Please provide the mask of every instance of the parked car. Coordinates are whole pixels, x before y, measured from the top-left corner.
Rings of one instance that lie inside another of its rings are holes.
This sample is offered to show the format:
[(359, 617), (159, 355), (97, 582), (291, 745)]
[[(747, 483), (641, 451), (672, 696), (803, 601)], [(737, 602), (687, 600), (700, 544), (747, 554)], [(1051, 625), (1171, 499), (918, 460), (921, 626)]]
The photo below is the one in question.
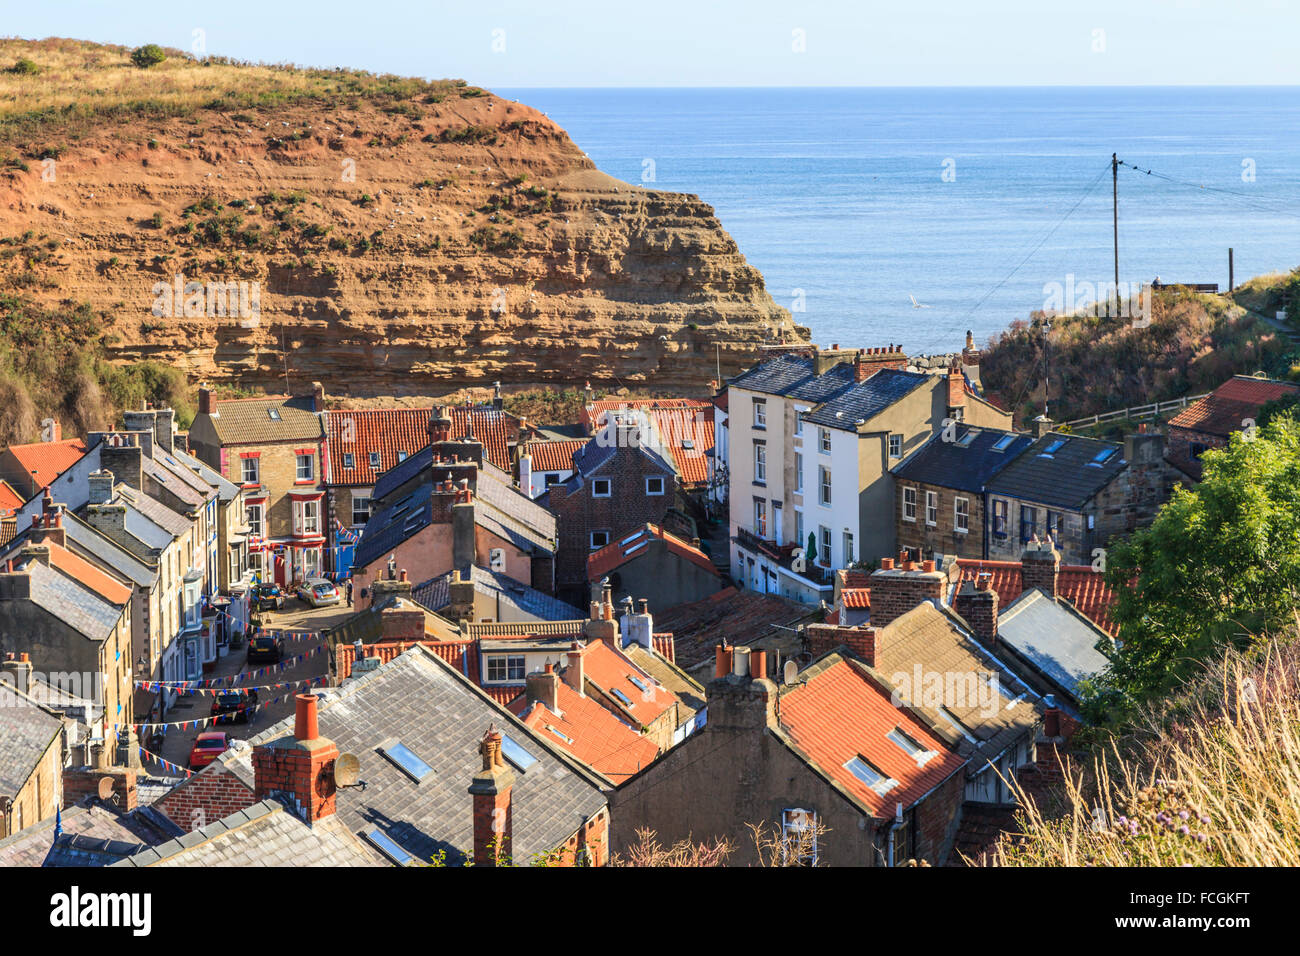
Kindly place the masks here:
[(245, 693), (233, 691), (214, 695), (211, 714), (216, 719), (216, 723), (235, 722), (249, 722), (258, 705), (258, 698), (256, 690), (251, 690)]
[(205, 732), (198, 735), (193, 745), (189, 758), (189, 769), (199, 769), (208, 765), (228, 749), (231, 742), (227, 732)]
[(247, 663), (264, 662), (278, 663), (283, 657), (285, 653), (285, 643), (282, 637), (271, 635), (255, 636), (249, 640), (246, 658)]
[(298, 589), (297, 596), (306, 603), (315, 608), (338, 604), (340, 600), (340, 594), (338, 588), (331, 582), (323, 578), (307, 578)]
[(277, 584), (260, 584), (254, 586), (252, 593), (252, 607), (257, 610), (280, 610), (284, 608), (285, 598), (283, 590)]

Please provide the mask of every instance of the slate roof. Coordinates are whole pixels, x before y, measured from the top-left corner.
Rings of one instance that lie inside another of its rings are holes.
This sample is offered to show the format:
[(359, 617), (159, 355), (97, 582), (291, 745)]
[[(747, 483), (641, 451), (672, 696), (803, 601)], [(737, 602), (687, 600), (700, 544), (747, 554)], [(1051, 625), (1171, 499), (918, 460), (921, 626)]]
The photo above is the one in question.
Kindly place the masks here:
[(154, 866), (173, 867), (345, 867), (382, 865), (383, 859), (351, 832), (343, 821), (330, 816), (309, 827), (275, 800), (265, 800), (196, 830), (121, 860), (115, 866), (150, 867)]
[[(1018, 739), (1033, 729), (1041, 719), (1042, 703), (1039, 696), (965, 632), (954, 615), (926, 601), (878, 630), (875, 671), (899, 690), (905, 691), (904, 678), (910, 682), (917, 666), (923, 674), (959, 675), (963, 692), (951, 699), (944, 693), (943, 709), (957, 719), (966, 733), (954, 729), (925, 692), (924, 686), (899, 695), (924, 717), (932, 729), (967, 758), (977, 755), (992, 761)], [(972, 677), (977, 681), (986, 675), (995, 675), (1000, 689), (998, 693), (968, 693)], [(971, 766), (973, 774), (985, 769), (982, 760)], [(1008, 707), (1013, 698), (1024, 697)]]
[[(221, 400), (215, 403), (215, 412), (210, 417), (210, 422), (222, 445), (266, 444), (285, 441), (313, 441), (322, 438), (321, 418), (313, 411), (314, 396), (299, 396), (293, 397), (275, 396), (262, 398)], [(279, 419), (272, 418), (269, 413), (273, 409), (279, 413)]]
[[(191, 521), (158, 500), (125, 484), (118, 484), (115, 488), (115, 503), (123, 501), (130, 505), (128, 517), (132, 508), (154, 525), (169, 533), (168, 543), (174, 537), (186, 534), (191, 528)], [(131, 530), (129, 521), (126, 529)]]
[(200, 460), (176, 447), (170, 455), (182, 466), (182, 473), (193, 474), (208, 486), (215, 488), (219, 500), (225, 502), (234, 500), (240, 492), (240, 487)]
[(91, 555), (99, 562), (132, 581), (136, 585), (147, 587), (151, 585), (157, 574), (156, 568), (152, 568), (83, 521), (73, 513), (65, 511), (63, 517), (65, 536), (69, 543)]
[[(1053, 432), (1035, 441), (1013, 462), (1001, 470), (986, 483), (987, 493), (1002, 495), (1051, 507), (1079, 509), (1114, 479), (1126, 466), (1122, 445), (1090, 438)], [(1109, 458), (1099, 465), (1090, 464), (1098, 454), (1108, 449), (1113, 451)], [(1045, 457), (1047, 449), (1059, 441), (1063, 444), (1049, 457)]]
[(63, 725), (61, 719), (6, 682), (0, 681), (0, 747), (0, 794), (13, 798), (29, 778), (46, 751), (62, 732)]
[(432, 502), (433, 480), (429, 479), (414, 490), (371, 516), (368, 520), (354, 554), (353, 568), (364, 568), (376, 560), (385, 556), (404, 541), (430, 525), (432, 518)]
[(81, 584), (111, 604), (123, 607), (131, 600), (133, 590), (112, 577), (104, 571), (67, 549), (53, 542), (45, 542), (48, 548), (51, 567), (59, 571), (71, 580)]
[[(906, 810), (963, 767), (967, 760), (919, 719), (892, 702), (893, 689), (863, 664), (832, 651), (800, 672), (800, 682), (782, 690), (780, 697), (780, 727), (805, 759), (818, 768), (877, 819), (893, 818), (898, 803)], [(896, 783), (881, 794), (845, 766), (856, 758), (864, 759), (873, 769)], [(931, 755), (919, 767), (918, 759), (887, 737), (893, 731), (900, 730)]]
[(1263, 405), (1286, 395), (1300, 392), (1300, 386), (1290, 383), (1244, 376), (1235, 376), (1211, 393), (1181, 411), (1168, 423), (1170, 428), (1183, 428), (1226, 438), (1233, 433), (1242, 429), (1244, 419), (1254, 419)]
[(87, 452), (87, 447), (83, 439), (68, 439), (54, 442), (40, 442), (10, 445), (9, 449), (21, 466), (41, 488), (46, 488), (64, 471), (78, 461)]
[[(1058, 595), (1087, 617), (1104, 632), (1113, 636), (1118, 630), (1110, 615), (1116, 599), (1114, 591), (1105, 583), (1103, 574), (1085, 565), (1062, 565), (1059, 569), (1057, 584)], [(1019, 561), (999, 561), (972, 559), (957, 559), (960, 577), (954, 585), (948, 600), (965, 581), (974, 582), (979, 573), (990, 573), (992, 588), (998, 593), (1000, 610), (1011, 606), (1020, 596), (1023, 590), (1022, 567)]]
[(803, 415), (804, 420), (821, 426), (856, 431), (858, 420), (868, 421), (925, 383), (934, 379), (926, 374), (886, 368), (879, 371), (866, 380), (840, 392)]
[(96, 802), (64, 808), (61, 813), (62, 836), (55, 837), (56, 818), (52, 816), (0, 841), (0, 867), (94, 867), (110, 865), (125, 857), (142, 851), (152, 845), (179, 835), (182, 831), (161, 814), (145, 808), (124, 814), (114, 807)]
[(1000, 608), (998, 616), (998, 640), (1011, 648), (1024, 660), (1077, 702), (1079, 698), (1079, 681), (1096, 676), (1110, 661), (1098, 648), (1099, 642), (1109, 643), (1109, 637), (1086, 618), (1065, 603), (1053, 601), (1039, 589), (1030, 589), (1005, 610)]
[(658, 683), (677, 697), (679, 704), (679, 722), (686, 720), (706, 706), (704, 687), (657, 650), (653, 651), (634, 643), (623, 646), (623, 654)]
[[(554, 597), (515, 580), (504, 574), (471, 565), (471, 578), (478, 592), (493, 599), (499, 594), (521, 610), (542, 621), (574, 620), (583, 616), (582, 611)], [(452, 571), (413, 587), (412, 599), (430, 611), (441, 612), (450, 602), (450, 582)]]
[[(987, 482), (1034, 442), (1032, 437), (996, 429), (979, 428), (959, 423), (955, 428), (952, 441), (945, 440), (942, 432), (933, 435), (915, 451), (892, 469), (896, 477), (910, 481), (977, 493), (983, 491)], [(1000, 451), (993, 447), (1008, 436), (1013, 440)]]
[(777, 635), (787, 635), (796, 624), (819, 617), (818, 609), (775, 596), (728, 588), (702, 600), (680, 605), (655, 615), (654, 627), (657, 632), (670, 632), (674, 635), (676, 662), (679, 667), (691, 671), (714, 660), (714, 648), (719, 643), (754, 645)]
[(123, 608), (115, 606), (88, 589), (32, 558), (22, 566), (30, 575), (30, 601), (91, 640), (100, 641), (108, 637), (121, 617)]
[[(336, 814), (353, 833), (377, 827), (409, 853), (425, 860), (446, 849), (449, 862), (459, 862), (473, 847), (472, 802), (466, 788), (481, 767), (479, 744), (491, 724), (539, 761), (523, 772), (516, 766), (512, 796), (513, 856), (521, 861), (561, 845), (606, 804), (595, 782), (564, 760), (560, 749), (541, 739), (433, 652), (418, 645), (380, 668), (319, 696), (319, 734), (332, 740), (341, 751), (358, 755), (366, 788), (339, 791)], [(419, 785), (376, 751), (379, 746), (399, 740), (433, 769)], [(292, 733), (295, 718), (289, 717), (252, 739), (254, 746)]]
[(588, 580), (597, 581), (611, 572), (644, 554), (648, 545), (656, 539), (662, 541), (670, 553), (718, 577), (718, 572), (714, 564), (703, 551), (684, 540), (665, 531), (661, 526), (649, 523), (635, 531), (591, 553), (587, 560)]
[[(508, 443), (510, 428), (510, 414), (494, 408), (475, 407), (473, 418), (474, 439), (484, 444), (484, 468), (479, 469), (481, 474), (489, 463), (500, 473), (509, 472), (512, 466)], [(434, 449), (426, 443), (403, 462), (393, 464), (374, 478), (373, 498), (380, 500), (402, 485), (414, 479), (431, 468)], [(464, 436), (466, 416), (464, 405), (448, 409), (452, 423), (450, 440), (454, 441)], [(336, 474), (340, 473), (341, 459), (333, 465)]]
[(728, 381), (729, 386), (772, 395), (782, 395), (793, 399), (815, 403), (824, 402), (855, 382), (855, 370), (852, 363), (838, 363), (820, 376), (815, 375), (815, 362), (810, 358), (791, 355), (783, 355), (760, 364)]

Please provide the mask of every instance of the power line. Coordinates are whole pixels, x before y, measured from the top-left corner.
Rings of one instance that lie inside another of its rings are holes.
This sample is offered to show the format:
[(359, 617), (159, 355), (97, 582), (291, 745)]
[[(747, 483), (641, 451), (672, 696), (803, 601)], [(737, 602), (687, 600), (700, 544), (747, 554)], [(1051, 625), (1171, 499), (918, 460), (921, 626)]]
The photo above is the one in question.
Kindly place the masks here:
[(1118, 161), (1118, 165), (1172, 184), (1229, 197), (1257, 210), (1290, 218), (1300, 218), (1289, 205), (1270, 205), (1268, 201), (1248, 196), (1241, 192), (1180, 179), (1154, 170), (1140, 167), (1125, 161)]

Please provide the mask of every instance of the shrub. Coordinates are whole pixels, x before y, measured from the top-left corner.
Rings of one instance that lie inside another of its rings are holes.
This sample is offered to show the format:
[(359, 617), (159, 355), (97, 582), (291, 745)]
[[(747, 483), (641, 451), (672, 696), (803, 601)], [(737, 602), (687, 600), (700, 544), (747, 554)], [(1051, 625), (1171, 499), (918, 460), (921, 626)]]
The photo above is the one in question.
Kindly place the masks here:
[(36, 75), (41, 72), (41, 68), (32, 60), (25, 58), (19, 58), (12, 66), (7, 69), (7, 72), (20, 75)]
[(134, 65), (142, 69), (146, 69), (165, 61), (166, 55), (162, 48), (156, 44), (149, 44), (136, 48), (131, 55), (131, 60)]

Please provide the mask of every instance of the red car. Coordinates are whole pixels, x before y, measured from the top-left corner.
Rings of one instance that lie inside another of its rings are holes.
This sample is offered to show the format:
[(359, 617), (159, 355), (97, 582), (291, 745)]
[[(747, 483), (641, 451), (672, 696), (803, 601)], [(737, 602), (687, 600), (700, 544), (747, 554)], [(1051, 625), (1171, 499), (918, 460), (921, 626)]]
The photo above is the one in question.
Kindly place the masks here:
[(231, 742), (227, 732), (206, 732), (198, 735), (192, 748), (189, 758), (189, 769), (199, 769), (206, 766), (222, 754), (229, 747)]

